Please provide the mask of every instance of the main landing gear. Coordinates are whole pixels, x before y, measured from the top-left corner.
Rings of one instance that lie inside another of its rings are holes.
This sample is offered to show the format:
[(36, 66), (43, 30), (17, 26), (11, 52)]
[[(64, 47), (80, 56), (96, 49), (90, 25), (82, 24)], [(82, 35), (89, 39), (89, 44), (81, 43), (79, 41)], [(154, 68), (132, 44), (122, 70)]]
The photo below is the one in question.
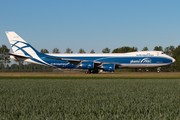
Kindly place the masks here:
[(94, 73), (98, 73), (98, 69), (89, 69), (84, 73), (89, 74)]

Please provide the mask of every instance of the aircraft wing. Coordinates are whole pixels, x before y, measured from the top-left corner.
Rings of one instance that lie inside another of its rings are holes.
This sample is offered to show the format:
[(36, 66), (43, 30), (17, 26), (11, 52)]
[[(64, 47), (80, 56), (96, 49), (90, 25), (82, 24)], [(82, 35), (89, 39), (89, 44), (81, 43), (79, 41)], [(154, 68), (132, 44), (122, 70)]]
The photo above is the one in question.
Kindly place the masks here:
[(46, 57), (46, 58), (59, 60), (63, 60), (69, 62), (71, 64), (78, 65), (81, 61), (82, 60), (74, 59), (70, 59), (60, 58), (50, 57)]
[[(82, 62), (88, 61), (90, 60), (86, 60), (72, 59), (61, 58), (51, 57), (46, 57), (46, 58), (59, 60), (63, 60), (69, 62), (71, 64), (77, 65), (81, 63)], [(115, 64), (117, 66), (121, 66), (121, 64), (120, 63), (116, 63), (112, 62), (114, 63), (110, 62), (105, 62), (95, 61), (91, 61), (93, 62), (97, 65), (99, 65), (99, 66), (103, 64)]]

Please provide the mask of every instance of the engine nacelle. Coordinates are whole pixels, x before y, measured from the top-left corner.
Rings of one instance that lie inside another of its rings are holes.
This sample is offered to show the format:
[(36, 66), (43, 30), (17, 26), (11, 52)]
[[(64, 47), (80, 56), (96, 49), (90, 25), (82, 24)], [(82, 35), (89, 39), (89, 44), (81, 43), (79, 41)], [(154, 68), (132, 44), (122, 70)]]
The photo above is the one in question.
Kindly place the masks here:
[(80, 67), (83, 69), (93, 69), (94, 67), (94, 62), (81, 62), (79, 66)]
[(113, 64), (103, 64), (102, 67), (104, 71), (110, 71), (111, 72), (115, 70), (115, 65)]

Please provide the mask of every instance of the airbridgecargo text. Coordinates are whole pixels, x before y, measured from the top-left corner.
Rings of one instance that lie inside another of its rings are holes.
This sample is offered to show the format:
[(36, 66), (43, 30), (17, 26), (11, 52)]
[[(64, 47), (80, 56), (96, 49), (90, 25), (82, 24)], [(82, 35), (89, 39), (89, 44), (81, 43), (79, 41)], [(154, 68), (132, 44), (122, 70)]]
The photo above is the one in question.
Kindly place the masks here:
[(51, 63), (51, 65), (59, 65), (57, 66), (64, 65), (68, 65), (70, 63)]

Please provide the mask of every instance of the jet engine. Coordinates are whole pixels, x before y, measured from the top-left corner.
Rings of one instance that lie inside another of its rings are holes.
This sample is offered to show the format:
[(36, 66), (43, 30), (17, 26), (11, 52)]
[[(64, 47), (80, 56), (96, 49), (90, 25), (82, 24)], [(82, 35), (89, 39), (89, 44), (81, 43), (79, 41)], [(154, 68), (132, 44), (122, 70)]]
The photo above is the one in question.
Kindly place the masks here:
[(115, 65), (113, 64), (103, 64), (102, 67), (104, 71), (108, 71), (111, 72), (115, 70)]
[(79, 66), (80, 67), (83, 69), (93, 69), (94, 67), (94, 62), (81, 62)]

